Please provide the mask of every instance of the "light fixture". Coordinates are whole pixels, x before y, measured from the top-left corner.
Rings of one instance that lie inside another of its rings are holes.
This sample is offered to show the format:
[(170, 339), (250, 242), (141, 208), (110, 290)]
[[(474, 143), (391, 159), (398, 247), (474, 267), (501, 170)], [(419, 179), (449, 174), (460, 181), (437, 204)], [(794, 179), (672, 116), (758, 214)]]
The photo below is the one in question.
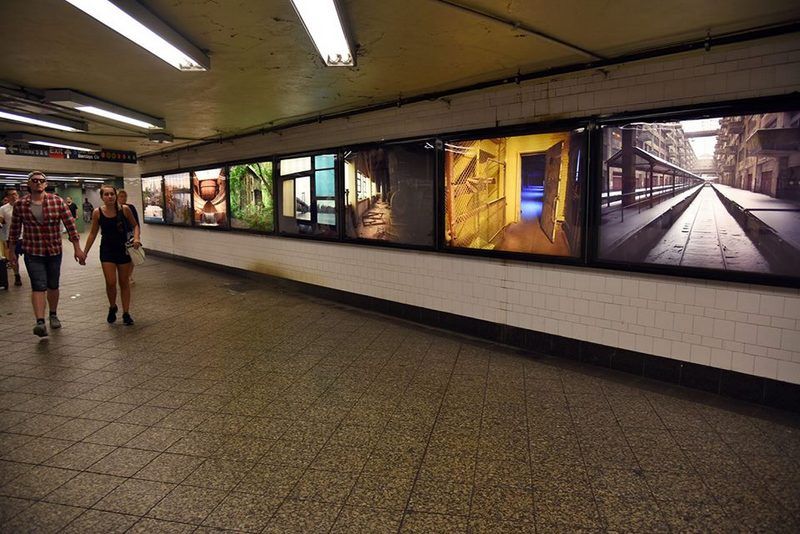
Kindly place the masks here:
[(135, 0), (66, 0), (66, 1), (150, 52), (181, 71), (205, 71), (210, 69), (210, 60), (207, 55), (150, 12)]
[(292, 0), (292, 3), (314, 44), (327, 66), (354, 66), (355, 60), (346, 38), (342, 22), (334, 0)]
[(97, 152), (103, 149), (100, 145), (38, 135), (29, 133), (19, 133), (15, 132), (6, 134), (6, 140), (14, 142), (55, 147), (72, 150), (88, 152)]
[(172, 134), (165, 132), (153, 132), (148, 134), (149, 141), (161, 144), (166, 143), (171, 143), (175, 140)]
[(44, 98), (47, 102), (78, 110), (142, 128), (151, 129), (160, 129), (165, 127), (165, 121), (161, 119), (92, 97), (70, 89), (45, 90)]
[(86, 122), (72, 120), (49, 116), (21, 112), (14, 110), (4, 109), (0, 109), (0, 119), (4, 119), (43, 127), (57, 129), (62, 131), (73, 132), (87, 131), (88, 129)]

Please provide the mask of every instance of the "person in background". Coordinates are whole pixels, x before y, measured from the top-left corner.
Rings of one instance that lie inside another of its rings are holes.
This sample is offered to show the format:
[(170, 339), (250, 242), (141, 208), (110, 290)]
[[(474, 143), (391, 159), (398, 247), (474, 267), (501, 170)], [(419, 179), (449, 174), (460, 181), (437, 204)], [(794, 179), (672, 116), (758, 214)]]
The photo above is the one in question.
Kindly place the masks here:
[(52, 329), (58, 329), (62, 326), (56, 312), (59, 300), (59, 285), (62, 256), (62, 242), (58, 225), (64, 224), (74, 248), (74, 258), (81, 264), (85, 264), (85, 255), (80, 246), (80, 238), (70, 211), (64, 201), (57, 196), (46, 192), (47, 177), (40, 171), (33, 171), (28, 176), (28, 194), (14, 203), (11, 226), (9, 232), (9, 262), (16, 267), (18, 259), (15, 248), (24, 229), (23, 251), (25, 264), (31, 281), (32, 295), (32, 303), (36, 320), (33, 333), (38, 336), (43, 337), (48, 335), (44, 317), (45, 307), (49, 305), (49, 321)]
[(78, 206), (74, 203), (73, 199), (69, 196), (67, 196), (66, 199), (66, 203), (70, 212), (72, 215), (73, 219), (76, 219), (77, 217)]
[[(0, 258), (8, 259), (8, 240), (9, 232), (12, 220), (13, 208), (14, 203), (19, 199), (19, 193), (14, 189), (9, 189), (5, 192), (0, 209)], [(14, 286), (22, 286), (21, 277), (19, 271), (19, 266), (15, 263), (12, 267), (14, 275)]]
[[(138, 213), (135, 206), (127, 202), (127, 192), (123, 189), (117, 190), (117, 195), (118, 203), (122, 206), (127, 206), (130, 210), (141, 232), (141, 227), (139, 218)], [(133, 274), (134, 266), (131, 262), (130, 271), (130, 276), (129, 281), (132, 285), (134, 283)]]
[(84, 199), (82, 206), (83, 212), (83, 219), (85, 223), (90, 223), (92, 218), (93, 206), (86, 196)]
[(103, 204), (93, 212), (91, 228), (84, 251), (84, 261), (96, 238), (99, 230), (101, 232), (100, 259), (106, 285), (106, 290), (109, 303), (107, 323), (115, 323), (118, 309), (116, 302), (117, 292), (117, 282), (119, 283), (123, 313), (123, 323), (127, 326), (133, 325), (134, 321), (130, 314), (131, 291), (129, 282), (132, 263), (125, 246), (129, 227), (133, 230), (133, 246), (137, 248), (141, 246), (139, 239), (139, 226), (128, 206), (119, 204), (117, 191), (113, 186), (104, 185), (99, 189)]

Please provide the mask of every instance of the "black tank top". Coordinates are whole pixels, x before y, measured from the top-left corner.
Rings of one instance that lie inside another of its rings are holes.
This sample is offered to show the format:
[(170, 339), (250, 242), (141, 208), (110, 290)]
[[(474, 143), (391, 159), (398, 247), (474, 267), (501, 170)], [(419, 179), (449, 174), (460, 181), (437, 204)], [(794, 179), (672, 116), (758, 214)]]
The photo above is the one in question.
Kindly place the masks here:
[(110, 218), (105, 216), (102, 209), (98, 207), (99, 211), (99, 224), (102, 236), (100, 247), (102, 251), (124, 251), (125, 239), (124, 231), (121, 231), (119, 227), (119, 219), (116, 217)]

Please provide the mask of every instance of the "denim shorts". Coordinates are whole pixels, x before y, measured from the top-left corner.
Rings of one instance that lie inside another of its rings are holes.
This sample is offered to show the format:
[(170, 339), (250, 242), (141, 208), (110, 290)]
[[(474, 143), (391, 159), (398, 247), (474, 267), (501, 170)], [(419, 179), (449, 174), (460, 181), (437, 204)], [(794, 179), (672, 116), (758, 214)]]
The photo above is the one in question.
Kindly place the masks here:
[(44, 291), (48, 289), (54, 290), (59, 288), (60, 270), (62, 259), (62, 254), (45, 256), (36, 256), (25, 253), (24, 260), (31, 283), (31, 287), (33, 291)]

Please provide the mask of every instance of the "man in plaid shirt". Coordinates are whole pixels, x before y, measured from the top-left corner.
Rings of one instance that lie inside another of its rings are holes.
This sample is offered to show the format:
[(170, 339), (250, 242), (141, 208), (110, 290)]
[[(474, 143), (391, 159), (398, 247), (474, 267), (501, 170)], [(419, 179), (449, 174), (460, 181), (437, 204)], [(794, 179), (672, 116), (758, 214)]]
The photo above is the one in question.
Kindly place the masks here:
[(47, 178), (41, 171), (33, 171), (28, 176), (28, 186), (30, 193), (15, 202), (9, 234), (9, 262), (15, 267), (18, 260), (14, 248), (24, 227), (24, 236), (22, 246), (26, 267), (31, 280), (32, 292), (32, 303), (37, 322), (33, 330), (34, 334), (43, 337), (48, 335), (44, 317), (45, 305), (49, 305), (49, 320), (51, 328), (56, 329), (62, 327), (57, 315), (62, 247), (59, 223), (63, 222), (74, 248), (74, 257), (79, 263), (85, 261), (86, 256), (80, 246), (80, 238), (77, 232), (74, 220), (67, 205), (59, 196), (45, 192)]

